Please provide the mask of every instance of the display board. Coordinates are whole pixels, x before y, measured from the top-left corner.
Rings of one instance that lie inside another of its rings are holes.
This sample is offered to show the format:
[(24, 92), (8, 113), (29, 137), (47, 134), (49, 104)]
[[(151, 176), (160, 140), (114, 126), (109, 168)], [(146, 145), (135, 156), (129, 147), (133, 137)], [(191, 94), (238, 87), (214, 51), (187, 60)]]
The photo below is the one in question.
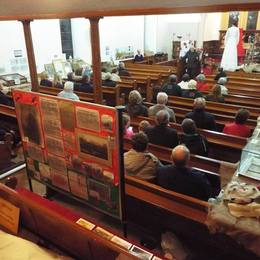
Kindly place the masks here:
[(122, 155), (119, 148), (119, 135), (118, 112), (116, 108), (103, 106), (95, 104), (83, 102), (79, 102), (41, 94), (33, 92), (27, 92), (14, 89), (13, 94), (18, 122), (22, 139), (27, 168), (28, 177), (39, 181), (50, 187), (73, 197), (97, 209), (114, 217), (122, 220), (122, 193), (121, 191), (123, 174), (120, 174), (120, 163), (122, 159)]

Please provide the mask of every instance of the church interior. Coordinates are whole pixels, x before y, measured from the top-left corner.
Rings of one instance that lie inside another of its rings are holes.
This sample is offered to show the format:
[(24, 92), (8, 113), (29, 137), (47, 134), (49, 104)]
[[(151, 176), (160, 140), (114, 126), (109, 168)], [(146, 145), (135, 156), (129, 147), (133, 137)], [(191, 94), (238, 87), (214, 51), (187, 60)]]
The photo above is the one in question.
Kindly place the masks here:
[(257, 0), (183, 1), (179, 0), (109, 1), (59, 0), (11, 1), (1, 0), (0, 8), (0, 155), (0, 259), (152, 259), (215, 260), (232, 259), (251, 260), (260, 258), (260, 14), (260, 4)]

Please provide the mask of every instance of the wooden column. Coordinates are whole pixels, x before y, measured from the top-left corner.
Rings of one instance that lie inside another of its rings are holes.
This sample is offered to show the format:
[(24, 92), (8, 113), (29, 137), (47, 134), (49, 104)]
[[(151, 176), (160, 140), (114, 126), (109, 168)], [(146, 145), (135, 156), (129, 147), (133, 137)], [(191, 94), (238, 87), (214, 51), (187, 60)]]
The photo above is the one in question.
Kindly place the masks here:
[(101, 65), (100, 48), (99, 27), (99, 21), (101, 17), (94, 17), (92, 18), (88, 18), (90, 22), (90, 34), (91, 38), (92, 56), (92, 60), (93, 78), (94, 94), (94, 98), (96, 103), (102, 103), (102, 88), (101, 69)]
[(27, 51), (27, 55), (30, 73), (31, 83), (32, 87), (32, 91), (38, 92), (39, 86), (37, 72), (35, 59), (33, 45), (31, 31), (30, 22), (33, 20), (22, 20), (21, 23), (22, 21), (24, 32), (25, 42)]

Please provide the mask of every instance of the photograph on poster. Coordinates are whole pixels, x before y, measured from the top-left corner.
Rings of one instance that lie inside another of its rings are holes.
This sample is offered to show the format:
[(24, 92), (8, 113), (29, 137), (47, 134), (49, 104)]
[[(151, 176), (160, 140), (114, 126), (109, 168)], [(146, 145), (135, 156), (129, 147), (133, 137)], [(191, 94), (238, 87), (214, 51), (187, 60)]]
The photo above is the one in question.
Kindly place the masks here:
[(75, 151), (76, 149), (76, 141), (74, 133), (68, 132), (67, 131), (65, 132), (64, 130), (63, 135), (63, 141), (65, 150), (70, 150)]
[(60, 113), (60, 117), (62, 128), (66, 130), (71, 131), (73, 132), (75, 129), (75, 124), (74, 109), (74, 105), (72, 102), (68, 101), (60, 101), (59, 103)]
[(42, 133), (40, 125), (40, 119), (39, 114), (36, 107), (34, 105), (26, 104), (22, 104), (18, 103), (16, 107), (17, 109), (21, 124), (22, 130), (22, 140), (32, 142), (38, 145), (42, 146), (43, 142)]
[(87, 186), (83, 186), (81, 185), (77, 182), (70, 180), (69, 179), (70, 190), (72, 194), (76, 196), (85, 200), (88, 200), (88, 193)]
[(44, 181), (49, 181), (51, 178), (50, 167), (48, 165), (41, 163), (39, 163), (39, 170), (41, 175), (41, 179), (46, 180)]
[(61, 125), (59, 120), (54, 119), (54, 120), (47, 117), (48, 118), (44, 118), (42, 122), (43, 122), (43, 126), (45, 134), (45, 135), (49, 135), (57, 137), (60, 137), (61, 135)]
[(97, 164), (91, 163), (84, 163), (83, 166), (84, 164), (85, 171), (87, 176), (95, 179), (98, 180), (102, 181), (103, 179), (103, 171), (102, 167)]
[(66, 172), (67, 171), (67, 167), (65, 159), (49, 153), (47, 157), (48, 163), (50, 167), (62, 172)]
[(29, 157), (35, 160), (40, 162), (44, 162), (44, 154), (42, 149), (40, 148), (42, 147), (36, 146), (36, 145), (32, 143), (28, 143), (27, 146), (27, 152)]
[(59, 120), (59, 109), (57, 100), (52, 99), (50, 98), (46, 98), (40, 97), (40, 105), (42, 113), (42, 115), (44, 118), (48, 118), (47, 117), (52, 119)]
[(110, 149), (110, 145), (108, 139), (103, 137), (98, 136), (89, 134), (89, 133), (78, 132), (77, 134), (79, 155), (87, 159), (90, 159), (97, 162), (105, 165), (112, 166), (112, 152)]
[(101, 116), (101, 124), (102, 130), (103, 130), (111, 132), (113, 131), (113, 118), (109, 115), (105, 115), (105, 114)]
[(77, 126), (80, 128), (96, 131), (100, 132), (100, 126), (99, 113), (97, 110), (93, 110), (80, 107), (76, 107), (76, 114)]
[(45, 137), (47, 151), (56, 155), (58, 155), (64, 157), (65, 155), (63, 144), (62, 140), (48, 136)]
[(89, 197), (91, 197), (96, 200), (106, 202), (104, 203), (109, 204), (111, 200), (111, 193), (110, 186), (106, 184), (104, 184), (93, 179), (88, 178), (88, 185)]
[(131, 249), (130, 251), (134, 254), (132, 255), (134, 255), (141, 259), (146, 260), (150, 260), (152, 257), (154, 255), (134, 245)]
[(26, 162), (27, 160), (27, 168), (31, 171), (36, 171), (34, 164), (34, 160), (31, 158), (27, 157)]
[(67, 173), (61, 172), (54, 169), (51, 169), (51, 181), (52, 185), (69, 192), (70, 191), (69, 186), (68, 178)]

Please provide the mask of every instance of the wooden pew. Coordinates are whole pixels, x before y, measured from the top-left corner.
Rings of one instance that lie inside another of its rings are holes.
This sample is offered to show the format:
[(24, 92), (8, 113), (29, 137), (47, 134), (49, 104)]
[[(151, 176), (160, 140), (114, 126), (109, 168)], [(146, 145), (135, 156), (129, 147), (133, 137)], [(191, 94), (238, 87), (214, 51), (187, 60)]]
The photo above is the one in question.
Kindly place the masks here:
[(140, 64), (126, 64), (126, 68), (128, 69), (133, 68), (138, 68), (139, 71), (145, 71), (150, 70), (155, 71), (155, 70), (162, 73), (164, 72), (165, 73), (174, 73), (175, 70), (176, 69), (171, 66), (165, 66), (153, 64), (154, 65)]
[[(239, 106), (230, 104), (215, 102), (207, 101), (206, 104), (206, 110), (209, 112), (215, 113), (215, 112), (223, 114), (223, 115), (227, 115), (234, 116), (236, 113), (242, 106)], [(168, 104), (171, 106), (178, 106), (188, 108), (191, 110), (193, 109), (193, 104), (194, 100), (192, 99), (174, 96), (169, 96), (168, 100)], [(255, 120), (260, 114), (260, 108), (248, 107), (243, 106), (243, 108), (245, 108), (249, 110), (250, 114), (250, 118)]]
[(10, 106), (5, 106), (7, 105), (0, 104), (0, 114), (4, 115), (9, 117), (16, 118), (15, 108)]
[[(228, 78), (228, 82), (239, 83), (243, 83), (251, 85), (258, 85), (259, 87), (260, 83), (260, 78), (243, 77), (239, 76), (229, 76)], [(207, 75), (207, 79), (214, 79), (215, 77), (215, 75)]]
[[(247, 139), (245, 138), (229, 135), (221, 133), (202, 129), (198, 129), (198, 132), (206, 137), (209, 143), (211, 150), (209, 157), (217, 159), (231, 162), (235, 163), (240, 160), (241, 151), (247, 143)], [(152, 125), (156, 124), (155, 123), (153, 118), (145, 117), (141, 117), (131, 118), (131, 124), (137, 131), (139, 123), (143, 120), (147, 120)], [(179, 134), (183, 133), (182, 129), (180, 124), (170, 123), (170, 127), (174, 128)]]
[[(124, 257), (129, 257), (135, 259), (139, 259), (128, 253), (128, 250), (121, 247), (111, 241), (100, 236), (94, 232), (86, 229), (80, 226), (75, 223), (79, 216), (78, 214), (66, 209), (61, 206), (56, 204), (58, 207), (58, 210), (52, 202), (44, 199), (38, 195), (21, 188), (17, 191), (13, 190), (2, 184), (0, 184), (0, 197), (20, 208), (20, 218), (22, 227), (27, 229), (41, 238), (51, 243), (71, 256), (75, 257), (77, 259), (107, 259), (111, 260), (116, 258), (120, 254)], [(66, 216), (66, 214), (61, 214), (68, 211), (70, 212), (70, 216)]]

